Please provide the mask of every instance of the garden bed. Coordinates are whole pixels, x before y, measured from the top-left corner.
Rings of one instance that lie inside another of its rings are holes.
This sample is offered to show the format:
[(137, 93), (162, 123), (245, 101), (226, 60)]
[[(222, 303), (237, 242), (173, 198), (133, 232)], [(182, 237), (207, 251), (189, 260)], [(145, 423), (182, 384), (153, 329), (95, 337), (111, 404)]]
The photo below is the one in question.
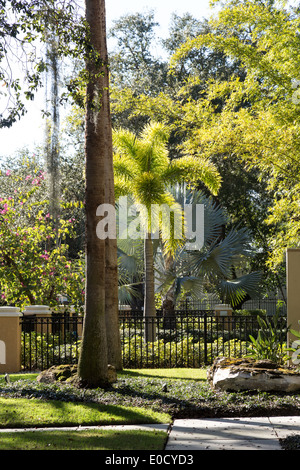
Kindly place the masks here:
[(80, 389), (70, 384), (46, 384), (37, 382), (36, 377), (31, 375), (29, 379), (24, 379), (13, 382), (9, 385), (0, 379), (0, 396), (38, 398), (64, 401), (93, 402), (98, 402), (102, 404), (143, 407), (149, 407), (154, 410), (169, 413), (174, 418), (204, 418), (254, 416), (275, 416), (300, 415), (300, 393), (273, 393), (252, 391), (234, 392), (225, 392), (213, 390), (205, 378), (206, 371), (199, 372), (198, 379), (193, 372), (193, 379), (185, 378), (179, 378), (175, 368), (172, 376), (166, 371), (165, 377), (162, 369), (158, 371), (154, 369), (144, 376), (143, 371), (124, 371), (118, 375), (118, 380), (106, 390), (98, 389), (94, 390)]

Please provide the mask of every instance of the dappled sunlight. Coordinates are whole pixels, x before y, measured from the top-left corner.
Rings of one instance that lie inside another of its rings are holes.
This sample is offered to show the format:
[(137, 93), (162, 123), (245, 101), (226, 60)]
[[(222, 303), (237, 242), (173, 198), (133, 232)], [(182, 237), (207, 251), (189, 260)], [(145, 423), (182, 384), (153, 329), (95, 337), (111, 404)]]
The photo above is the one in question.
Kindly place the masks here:
[(123, 375), (135, 377), (150, 377), (157, 378), (174, 379), (185, 380), (206, 381), (207, 377), (206, 376), (206, 370), (202, 368), (202, 369), (175, 368), (173, 369), (140, 369), (136, 370), (132, 369), (124, 369), (120, 375), (121, 376)]

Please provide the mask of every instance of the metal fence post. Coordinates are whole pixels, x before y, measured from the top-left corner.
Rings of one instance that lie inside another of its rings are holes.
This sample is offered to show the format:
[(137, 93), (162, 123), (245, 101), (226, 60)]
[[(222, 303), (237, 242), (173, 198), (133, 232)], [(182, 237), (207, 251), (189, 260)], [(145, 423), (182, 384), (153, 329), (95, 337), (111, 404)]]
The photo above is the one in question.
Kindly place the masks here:
[(207, 331), (207, 315), (205, 312), (204, 317), (204, 331), (203, 335), (204, 339), (204, 364), (207, 364), (208, 360), (207, 349), (207, 338), (208, 340)]

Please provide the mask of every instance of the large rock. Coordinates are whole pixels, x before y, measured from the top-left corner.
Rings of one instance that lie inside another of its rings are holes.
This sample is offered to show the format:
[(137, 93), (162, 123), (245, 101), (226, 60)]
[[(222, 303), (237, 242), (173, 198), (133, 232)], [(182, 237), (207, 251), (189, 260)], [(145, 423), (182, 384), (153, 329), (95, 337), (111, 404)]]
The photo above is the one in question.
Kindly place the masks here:
[(215, 360), (213, 365), (208, 372), (208, 379), (212, 387), (219, 390), (228, 391), (256, 390), (278, 392), (295, 392), (300, 391), (300, 371), (296, 369), (282, 368), (274, 362), (266, 360), (257, 361), (249, 359), (220, 358)]
[(49, 383), (47, 384), (58, 382), (70, 382), (76, 376), (77, 372), (77, 365), (60, 365), (56, 366), (53, 366), (48, 369), (42, 371), (37, 377), (37, 381), (43, 383)]
[[(64, 383), (72, 383), (76, 384), (78, 380), (77, 373), (77, 365), (59, 365), (57, 366), (53, 366), (48, 369), (41, 372), (37, 377), (37, 382), (48, 383), (53, 383), (57, 382)], [(108, 379), (109, 383), (117, 382), (117, 374), (115, 369), (112, 365), (108, 365)]]

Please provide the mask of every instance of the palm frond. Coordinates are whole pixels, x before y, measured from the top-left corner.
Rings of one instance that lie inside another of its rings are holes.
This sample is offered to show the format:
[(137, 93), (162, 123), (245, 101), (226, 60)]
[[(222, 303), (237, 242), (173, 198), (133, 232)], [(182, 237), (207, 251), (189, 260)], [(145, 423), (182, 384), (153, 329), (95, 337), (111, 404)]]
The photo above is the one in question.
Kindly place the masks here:
[(115, 194), (115, 198), (118, 199), (122, 196), (127, 196), (130, 188), (130, 183), (128, 183), (124, 177), (115, 177), (114, 180), (114, 186)]
[[(196, 215), (196, 211), (194, 209), (198, 205), (204, 205), (204, 222), (203, 220), (204, 245), (208, 247), (214, 243), (216, 239), (220, 239), (223, 227), (229, 221), (228, 216), (223, 208), (216, 203), (212, 198), (205, 195), (202, 191), (192, 190), (187, 187), (186, 183), (178, 184), (169, 188), (169, 190), (178, 204), (180, 204), (183, 212), (186, 206), (193, 206), (193, 225), (198, 226), (195, 219)], [(187, 221), (185, 219), (185, 227)]]
[(186, 156), (184, 157), (172, 160), (162, 176), (162, 177), (167, 184), (171, 184), (176, 182), (180, 183), (187, 182), (193, 185), (197, 184), (200, 181), (205, 184), (210, 191), (216, 195), (221, 185), (221, 177), (215, 165), (208, 161), (209, 160), (190, 156)]
[(192, 268), (198, 275), (204, 272), (207, 274), (214, 272), (219, 274), (227, 278), (231, 278), (231, 273), (232, 265), (243, 255), (249, 255), (249, 244), (248, 232), (245, 228), (239, 230), (234, 228), (227, 234), (225, 238), (220, 241), (218, 239), (205, 250), (197, 252), (193, 252), (191, 255), (192, 264)]
[(135, 255), (129, 254), (128, 254), (123, 251), (118, 247), (118, 256), (119, 272), (124, 271), (130, 275), (132, 275), (136, 274), (139, 270), (139, 264), (140, 264), (138, 259)]
[(126, 155), (135, 160), (137, 152), (136, 139), (135, 134), (130, 131), (126, 129), (120, 128), (121, 129), (113, 130), (112, 136), (113, 142), (113, 146), (115, 151), (122, 155)]
[(206, 246), (210, 246), (215, 240), (220, 238), (220, 236), (222, 229), (228, 222), (229, 218), (224, 209), (219, 205), (210, 197), (208, 197), (200, 191), (192, 191), (190, 195), (187, 193), (187, 202), (193, 205), (200, 204), (204, 204), (204, 242)]
[(167, 144), (170, 134), (168, 128), (165, 124), (156, 122), (151, 122), (145, 126), (139, 137), (139, 148), (140, 152), (139, 155), (140, 167), (142, 171), (147, 172), (151, 171), (153, 173), (159, 175), (165, 170), (169, 163), (169, 160)]
[(114, 154), (113, 160), (113, 164), (114, 172), (115, 177), (122, 177), (126, 180), (128, 180), (132, 179), (136, 176), (137, 170), (134, 161), (126, 156), (125, 156), (118, 154)]
[(178, 277), (176, 278), (175, 287), (175, 302), (179, 296), (180, 295), (185, 293), (187, 294), (188, 293), (192, 298), (197, 299), (201, 298), (201, 297), (203, 293), (203, 280), (200, 278), (192, 276), (186, 276), (182, 277)]
[(218, 286), (219, 293), (221, 298), (225, 299), (230, 302), (233, 306), (244, 300), (248, 293), (251, 298), (255, 298), (259, 293), (259, 289), (261, 278), (261, 272), (253, 272), (242, 276), (236, 279), (231, 280), (227, 279), (221, 279)]
[(141, 283), (136, 283), (132, 284), (120, 284), (118, 287), (118, 297), (119, 303), (124, 304), (125, 304), (129, 303), (132, 299), (133, 298), (141, 298), (141, 294), (137, 286), (137, 285)]

